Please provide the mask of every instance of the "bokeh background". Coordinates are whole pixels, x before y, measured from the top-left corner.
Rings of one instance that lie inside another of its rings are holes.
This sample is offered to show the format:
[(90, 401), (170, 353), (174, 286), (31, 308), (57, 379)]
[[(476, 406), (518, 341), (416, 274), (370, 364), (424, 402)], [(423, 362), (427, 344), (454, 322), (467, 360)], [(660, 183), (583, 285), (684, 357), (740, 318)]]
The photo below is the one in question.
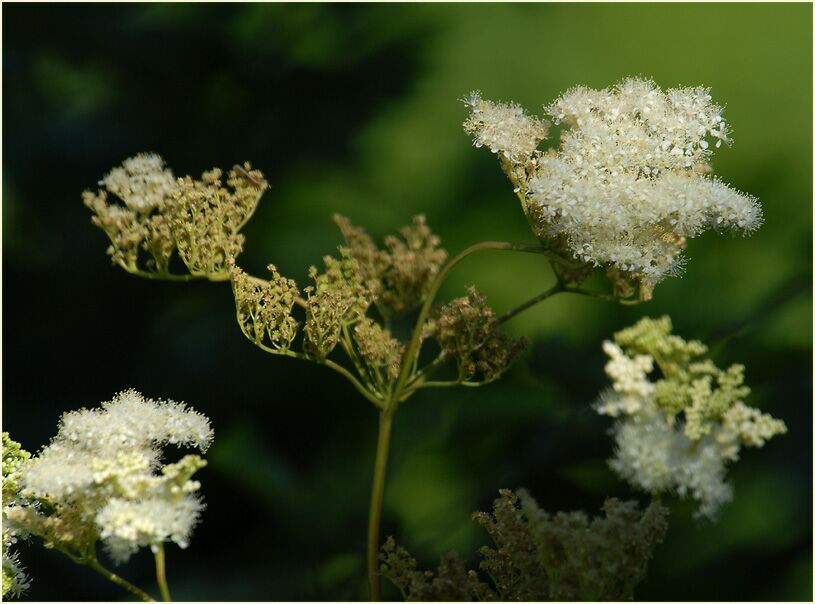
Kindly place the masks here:
[[(167, 552), (171, 587), (176, 600), (365, 600), (364, 543), (376, 424), (375, 410), (333, 371), (267, 355), (246, 341), (235, 324), (231, 292), (226, 284), (176, 284), (141, 281), (110, 265), (103, 233), (92, 226), (79, 194), (125, 158), (141, 151), (159, 152), (178, 175), (250, 159), (273, 184), (249, 226), (242, 264), (258, 275), (269, 261), (304, 284), (307, 267), (340, 243), (330, 214), (340, 211), (381, 237), (423, 212), (453, 254), (479, 239), (533, 241), (509, 186), (489, 152), (474, 149), (460, 127), (466, 111), (457, 99), (476, 88), (489, 98), (517, 101), (534, 111), (574, 84), (604, 87), (630, 75), (652, 76), (661, 86), (709, 85), (734, 129), (735, 144), (716, 153), (713, 166), (725, 181), (762, 199), (766, 223), (752, 238), (709, 234), (690, 242), (686, 275), (660, 284), (652, 302), (631, 309), (563, 295), (509, 322), (507, 329), (530, 338), (532, 347), (502, 381), (480, 389), (426, 391), (410, 400), (396, 416), (384, 510), (384, 535), (393, 534), (428, 567), (453, 547), (474, 565), (487, 536), (470, 520), (471, 511), (488, 509), (499, 488), (525, 486), (547, 510), (598, 510), (605, 496), (638, 497), (607, 469), (609, 422), (589, 409), (605, 382), (600, 341), (644, 315), (672, 315), (678, 334), (712, 342), (717, 363), (745, 362), (754, 404), (785, 420), (791, 430), (760, 451), (748, 450), (730, 472), (736, 495), (717, 523), (693, 521), (693, 505), (672, 502), (671, 528), (636, 596), (656, 600), (812, 600), (812, 8), (810, 4), (342, 5), (3, 5), (3, 426), (32, 451), (49, 441), (61, 412), (101, 402), (125, 387), (190, 403), (213, 419), (217, 437), (201, 480), (208, 507), (188, 550)], [(548, 287), (553, 278), (537, 256), (482, 253), (458, 267), (441, 292), (449, 299), (476, 283), (500, 312)], [(125, 599), (125, 592), (51, 551), (24, 546), (21, 555), (34, 579), (27, 600)], [(156, 592), (150, 554), (145, 550), (119, 571), (132, 581)]]

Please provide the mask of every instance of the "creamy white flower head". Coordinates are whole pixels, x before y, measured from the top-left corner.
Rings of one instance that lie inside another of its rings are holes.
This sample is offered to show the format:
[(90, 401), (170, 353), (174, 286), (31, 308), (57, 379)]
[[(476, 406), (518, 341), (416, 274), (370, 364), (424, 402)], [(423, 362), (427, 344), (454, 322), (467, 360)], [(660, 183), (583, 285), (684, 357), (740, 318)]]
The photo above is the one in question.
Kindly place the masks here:
[(95, 482), (91, 465), (96, 456), (88, 452), (65, 446), (57, 442), (43, 449), (41, 453), (29, 461), (23, 468), (22, 477), (23, 494), (32, 497), (44, 497), (62, 501), (67, 501), (83, 497), (88, 488), (93, 486)]
[(139, 212), (148, 212), (171, 198), (172, 194), (177, 188), (176, 179), (170, 170), (165, 167), (163, 159), (156, 154), (148, 153), (142, 153), (125, 160), (121, 166), (115, 168), (101, 180), (99, 184), (105, 186), (107, 191), (119, 197), (129, 209)]
[(195, 496), (201, 485), (191, 477), (207, 463), (198, 455), (187, 455), (175, 463), (163, 464), (161, 447), (168, 444), (191, 446), (206, 450), (214, 434), (207, 418), (182, 404), (148, 399), (132, 389), (120, 393), (97, 409), (85, 409), (63, 414), (57, 435), (40, 453), (22, 464), (16, 474), (22, 496), (33, 501), (44, 500), (53, 513), (43, 514), (38, 504), (12, 506), (4, 511), (4, 518), (17, 533), (39, 535), (48, 544), (81, 553), (99, 539), (103, 540), (117, 561), (122, 561), (143, 545), (155, 545), (169, 539), (185, 548), (203, 505)]
[(482, 99), (480, 92), (475, 91), (462, 100), (471, 112), (463, 125), (466, 132), (473, 136), (473, 143), (476, 147), (487, 146), (491, 152), (516, 162), (521, 162), (530, 158), (540, 142), (546, 138), (548, 130), (547, 123), (534, 116), (528, 115), (520, 105), (512, 104), (498, 103)]
[(712, 103), (708, 89), (698, 87), (662, 91), (651, 81), (630, 78), (609, 89), (595, 90), (579, 87), (564, 94), (546, 109), (557, 123), (567, 124), (558, 152), (542, 155), (537, 169), (529, 182), (527, 196), (541, 222), (539, 231), (548, 236), (565, 236), (576, 259), (597, 265), (611, 265), (636, 277), (649, 287), (681, 268), (680, 257), (686, 238), (694, 237), (706, 229), (737, 229), (749, 234), (761, 224), (761, 210), (755, 198), (732, 189), (718, 179), (707, 176), (712, 147), (729, 140), (721, 107)]
[(715, 517), (720, 507), (732, 499), (732, 487), (725, 481), (726, 459), (717, 443), (708, 436), (697, 442), (690, 439), (681, 431), (670, 425), (663, 413), (651, 407), (634, 418), (619, 422), (614, 429), (615, 449), (614, 456), (609, 462), (611, 468), (632, 485), (647, 492), (674, 492), (681, 497), (689, 496), (700, 503), (695, 516)]
[(118, 562), (124, 562), (141, 547), (149, 546), (154, 547), (165, 541), (171, 540), (183, 549), (189, 545), (190, 534), (198, 521), (203, 505), (198, 499), (192, 496), (185, 496), (177, 498), (156, 497), (134, 501), (117, 498), (111, 498), (96, 516), (96, 522), (100, 529), (100, 536), (112, 558)]
[(604, 394), (598, 403), (597, 410), (600, 414), (616, 417), (622, 413), (630, 415), (639, 411), (642, 407), (641, 401), (653, 393), (654, 387), (646, 375), (653, 370), (653, 358), (648, 355), (636, 355), (633, 359), (624, 354), (621, 348), (612, 342), (606, 340), (603, 344), (603, 349), (610, 359), (605, 367), (606, 374), (613, 380), (612, 391)]
[(169, 444), (197, 447), (205, 452), (213, 437), (213, 431), (206, 417), (181, 403), (148, 399), (132, 389), (119, 393), (110, 401), (102, 403), (102, 409), (84, 409), (64, 414), (61, 419), (57, 440), (70, 442), (79, 447), (91, 450), (107, 448), (140, 447)]

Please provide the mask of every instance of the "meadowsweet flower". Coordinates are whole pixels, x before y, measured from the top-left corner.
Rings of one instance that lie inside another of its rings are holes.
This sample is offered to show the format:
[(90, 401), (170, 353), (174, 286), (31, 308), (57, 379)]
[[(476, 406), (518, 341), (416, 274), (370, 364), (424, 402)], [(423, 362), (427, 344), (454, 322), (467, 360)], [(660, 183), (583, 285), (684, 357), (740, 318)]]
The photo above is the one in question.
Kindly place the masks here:
[(41, 452), (20, 466), (17, 481), (23, 502), (4, 507), (4, 518), (15, 535), (35, 535), (44, 539), (46, 546), (66, 549), (81, 557), (92, 551), (95, 541), (101, 540), (115, 562), (123, 562), (140, 547), (157, 545), (170, 540), (185, 548), (203, 507), (196, 493), (201, 485), (191, 477), (207, 463), (198, 455), (187, 455), (176, 463), (162, 464), (162, 447), (170, 444), (206, 450), (214, 436), (207, 417), (179, 403), (147, 399), (134, 390), (125, 390), (98, 408), (68, 412), (62, 416), (57, 434)]
[[(727, 463), (737, 460), (742, 446), (760, 447), (773, 436), (786, 433), (785, 423), (746, 405), (742, 401), (751, 391), (743, 383), (744, 367), (736, 364), (722, 371), (708, 359), (700, 359), (708, 350), (700, 341), (688, 341), (671, 334), (672, 326), (668, 316), (657, 320), (644, 318), (635, 325), (615, 334), (614, 342), (605, 342), (602, 347), (610, 359), (605, 368), (613, 386), (602, 395), (594, 407), (601, 414), (617, 418), (612, 431), (615, 441), (615, 453), (609, 464), (623, 478), (636, 487), (652, 493), (675, 492), (682, 497), (689, 496), (699, 502), (698, 515), (714, 518), (720, 507), (732, 498), (732, 488), (725, 480)], [(657, 367), (663, 377), (652, 379), (648, 375)]]
[[(709, 163), (713, 149), (731, 140), (721, 107), (713, 103), (708, 89), (702, 87), (662, 90), (649, 80), (627, 79), (608, 89), (595, 90), (577, 86), (544, 108), (556, 124), (566, 126), (558, 148), (541, 153), (535, 144), (514, 147), (516, 154), (503, 154), (513, 162), (504, 168), (522, 200), (524, 209), (536, 234), (550, 247), (564, 249), (574, 261), (613, 270), (611, 277), (618, 295), (639, 289), (641, 299), (649, 299), (654, 286), (667, 276), (679, 273), (686, 241), (708, 229), (740, 231), (748, 235), (761, 225), (762, 214), (756, 198), (733, 189), (712, 175)], [(529, 129), (511, 120), (498, 120), (502, 130), (516, 128), (518, 136)], [(471, 133), (478, 115), (469, 103), (472, 112), (464, 128)]]
[(239, 231), (252, 215), (267, 184), (260, 172), (251, 169), (251, 165), (235, 166), (227, 175), (224, 184), (222, 170), (216, 169), (204, 172), (199, 181), (190, 177), (176, 178), (157, 154), (144, 153), (125, 160), (122, 165), (111, 170), (98, 184), (104, 188), (96, 192), (84, 191), (83, 202), (95, 213), (91, 221), (106, 233), (111, 242), (108, 251), (113, 263), (134, 274), (147, 274), (165, 278), (185, 277), (169, 273), (172, 257), (177, 256), (187, 268), (190, 276), (225, 279), (227, 261), (241, 252), (244, 239)]
[(122, 200), (126, 207), (138, 212), (148, 212), (163, 205), (173, 194), (177, 188), (176, 180), (171, 170), (167, 169), (162, 158), (156, 154), (150, 153), (142, 153), (125, 160), (122, 165), (111, 170), (99, 183), (106, 188), (108, 192)]
[(463, 125), (466, 132), (472, 136), (474, 146), (478, 147), (487, 146), (491, 152), (513, 161), (520, 162), (530, 157), (540, 142), (546, 138), (548, 130), (548, 123), (534, 116), (528, 115), (520, 105), (512, 103), (508, 104), (484, 100), (479, 91), (474, 91), (462, 100), (471, 113)]
[(12, 440), (7, 432), (2, 432), (2, 501), (3, 505), (2, 514), (3, 523), (2, 532), (2, 574), (0, 584), (0, 594), (4, 597), (18, 597), (30, 586), (30, 579), (20, 562), (18, 553), (11, 550), (17, 542), (17, 532), (9, 527), (7, 512), (15, 506), (23, 505), (27, 503), (20, 494), (20, 471), (30, 457), (29, 453), (21, 448), (20, 444)]

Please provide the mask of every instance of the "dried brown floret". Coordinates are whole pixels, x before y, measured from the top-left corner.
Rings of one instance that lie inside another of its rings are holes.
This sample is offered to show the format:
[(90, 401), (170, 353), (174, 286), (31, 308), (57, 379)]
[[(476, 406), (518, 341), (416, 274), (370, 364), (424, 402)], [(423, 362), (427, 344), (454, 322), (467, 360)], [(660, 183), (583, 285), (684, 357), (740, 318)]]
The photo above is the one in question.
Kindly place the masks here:
[(366, 317), (359, 322), (354, 328), (354, 339), (361, 357), (371, 372), (377, 375), (383, 370), (390, 381), (398, 378), (401, 365), (401, 359), (404, 347), (383, 328), (376, 322)]
[(526, 347), (526, 341), (522, 338), (514, 338), (501, 332), (494, 311), (487, 305), (485, 296), (471, 286), (466, 297), (457, 298), (445, 305), (433, 308), (426, 335), (435, 337), (445, 354), (455, 358), (459, 368), (460, 380), (490, 382), (500, 377)]
[(392, 538), (387, 541), (380, 556), (382, 574), (399, 587), (406, 599), (412, 601), (443, 599), (452, 601), (499, 600), (510, 601), (631, 600), (634, 589), (644, 578), (648, 561), (667, 530), (667, 509), (653, 501), (643, 513), (636, 503), (607, 499), (603, 507), (604, 515), (590, 520), (583, 512), (548, 514), (524, 491), (501, 490), (492, 513), (476, 513), (472, 516), (490, 535), (494, 544), (480, 549), (483, 559), (478, 568), (490, 578), (487, 583), (474, 571), (467, 571), (454, 553), (446, 555), (436, 573), (417, 570), (417, 563), (404, 548), (396, 546)]
[(416, 570), (417, 562), (404, 548), (396, 545), (393, 537), (389, 537), (383, 547), (379, 557), (381, 562), (381, 573), (397, 586), (406, 601), (493, 601), (497, 599), (494, 591), (478, 577), (477, 573), (466, 570), (463, 562), (455, 552), (450, 552), (444, 555), (436, 572)]
[(399, 234), (384, 238), (384, 248), (380, 249), (363, 228), (354, 226), (346, 217), (335, 215), (334, 219), (340, 228), (345, 239), (350, 255), (358, 262), (361, 279), (375, 295), (378, 306), (385, 315), (400, 314), (417, 308), (425, 299), (434, 279), (447, 257), (447, 252), (440, 247), (440, 239), (430, 231), (423, 215), (414, 217), (413, 224), (400, 229)]

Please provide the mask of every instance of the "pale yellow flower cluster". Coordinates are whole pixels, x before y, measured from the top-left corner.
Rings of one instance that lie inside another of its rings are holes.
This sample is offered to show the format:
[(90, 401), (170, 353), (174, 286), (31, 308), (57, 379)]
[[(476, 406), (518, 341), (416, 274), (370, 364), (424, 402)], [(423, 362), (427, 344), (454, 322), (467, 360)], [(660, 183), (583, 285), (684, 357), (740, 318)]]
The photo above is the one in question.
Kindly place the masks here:
[[(652, 493), (675, 492), (682, 497), (691, 496), (700, 503), (698, 515), (714, 517), (721, 505), (732, 499), (732, 487), (725, 482), (726, 464), (738, 460), (741, 446), (762, 447), (771, 437), (787, 432), (785, 423), (746, 405), (742, 399), (750, 393), (743, 383), (744, 367), (738, 364), (721, 371), (709, 360), (698, 360), (707, 350), (701, 342), (688, 342), (672, 334), (670, 319), (664, 317), (658, 320), (645, 318), (632, 327), (615, 334), (615, 342), (606, 341), (602, 347), (610, 359), (605, 368), (613, 386), (601, 396), (595, 407), (600, 414), (617, 418), (614, 428), (615, 453), (609, 464), (622, 477), (636, 487)], [(662, 377), (648, 376), (658, 367)]]

